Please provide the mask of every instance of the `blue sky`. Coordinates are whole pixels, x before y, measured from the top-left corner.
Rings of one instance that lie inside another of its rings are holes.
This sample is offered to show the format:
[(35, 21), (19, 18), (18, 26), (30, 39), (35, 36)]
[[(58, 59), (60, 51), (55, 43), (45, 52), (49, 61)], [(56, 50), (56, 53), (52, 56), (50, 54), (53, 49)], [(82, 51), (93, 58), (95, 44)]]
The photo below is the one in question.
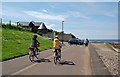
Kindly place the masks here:
[(29, 21), (43, 22), (46, 24), (47, 28), (59, 31), (61, 31), (61, 23), (64, 19), (64, 24), (63, 22), (64, 28), (64, 32), (67, 33), (71, 33), (75, 35), (76, 37), (84, 39), (86, 38), (93, 39), (114, 39), (118, 38), (118, 3), (116, 2), (3, 2), (2, 5), (2, 14), (0, 11), (0, 13), (2, 16), (4, 22), (8, 22), (10, 20), (13, 22), (22, 21), (31, 22)]

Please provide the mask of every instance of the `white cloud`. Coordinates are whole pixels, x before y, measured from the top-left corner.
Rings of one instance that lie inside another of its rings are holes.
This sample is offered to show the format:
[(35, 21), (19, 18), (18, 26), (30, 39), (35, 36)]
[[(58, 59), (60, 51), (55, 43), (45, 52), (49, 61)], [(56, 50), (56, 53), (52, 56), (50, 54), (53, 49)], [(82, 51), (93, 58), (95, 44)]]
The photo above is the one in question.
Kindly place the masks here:
[(47, 28), (50, 29), (57, 31), (62, 31), (55, 28), (57, 28), (60, 26), (57, 24), (51, 23), (53, 24), (46, 22), (44, 22)]
[(0, 12), (0, 18), (2, 18), (2, 12)]
[(25, 11), (23, 12), (30, 16), (42, 19), (51, 20), (55, 20), (60, 21), (65, 20), (66, 16), (60, 15), (53, 15), (40, 12), (36, 11)]
[(0, 17), (2, 17), (2, 3), (0, 3)]
[(41, 10), (46, 13), (49, 12), (45, 9)]
[(60, 26), (55, 24), (50, 24), (45, 22), (46, 27), (49, 29), (51, 29), (55, 31), (61, 32), (61, 29), (57, 29), (55, 28)]
[[(111, 17), (115, 17), (117, 14), (118, 13), (116, 9), (118, 9), (117, 4), (116, 6), (112, 6), (112, 9), (110, 11), (109, 9), (111, 6), (110, 7), (106, 5), (107, 6), (103, 5), (102, 5), (98, 3), (88, 3), (86, 4), (92, 8), (90, 9), (94, 12), (93, 13), (106, 16)], [(113, 7), (114, 7), (114, 8), (113, 9)]]
[(54, 29), (55, 25), (56, 24), (46, 24), (47, 28), (50, 29)]
[(55, 31), (59, 32), (63, 32), (62, 31), (61, 29), (55, 29)]
[(109, 12), (111, 11), (104, 11), (102, 12), (101, 13), (101, 14), (109, 17), (115, 17), (116, 15), (113, 11)]
[[(18, 19), (16, 20), (21, 19), (21, 20), (24, 19), (29, 19), (31, 18), (27, 18), (29, 17), (22, 12), (22, 11), (15, 8), (7, 7), (9, 6), (4, 6), (2, 10), (2, 17), (5, 19), (3, 20), (8, 20), (6, 21), (12, 20), (16, 18)], [(5, 18), (3, 17), (7, 17), (8, 18)]]
[(76, 37), (84, 39), (87, 38), (92, 38), (90, 39), (97, 38), (102, 39), (107, 38), (114, 39), (112, 38), (117, 38), (118, 36), (118, 31), (114, 31), (104, 30), (95, 31), (97, 30), (88, 30), (90, 31), (86, 30), (76, 30), (72, 29), (74, 30), (65, 30), (65, 32), (74, 34)]
[(74, 17), (79, 17), (85, 19), (90, 19), (92, 18), (86, 15), (81, 13), (82, 12), (74, 11), (70, 11), (67, 13), (69, 17), (73, 16)]
[(55, 6), (50, 6), (51, 8), (55, 8)]
[[(13, 22), (10, 23), (13, 25), (17, 25), (17, 23)], [(1, 22), (4, 24), (9, 24), (9, 22)]]

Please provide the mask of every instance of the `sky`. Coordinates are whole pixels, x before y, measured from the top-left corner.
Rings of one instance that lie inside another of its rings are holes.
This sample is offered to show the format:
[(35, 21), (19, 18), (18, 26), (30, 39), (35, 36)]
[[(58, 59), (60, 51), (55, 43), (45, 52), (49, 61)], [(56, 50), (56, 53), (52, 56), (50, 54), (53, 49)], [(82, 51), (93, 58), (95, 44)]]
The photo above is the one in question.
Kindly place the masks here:
[(61, 31), (62, 29), (62, 21), (64, 21), (63, 24), (63, 29), (65, 33), (70, 33), (74, 34), (77, 38), (84, 39), (86, 38), (91, 39), (117, 39), (118, 37), (118, 2), (2, 2), (2, 11), (0, 11), (0, 15), (2, 15), (3, 22), (9, 22), (10, 19), (13, 23), (16, 22), (20, 21), (27, 22), (33, 21), (38, 22), (44, 22), (48, 29), (52, 29), (57, 31)]

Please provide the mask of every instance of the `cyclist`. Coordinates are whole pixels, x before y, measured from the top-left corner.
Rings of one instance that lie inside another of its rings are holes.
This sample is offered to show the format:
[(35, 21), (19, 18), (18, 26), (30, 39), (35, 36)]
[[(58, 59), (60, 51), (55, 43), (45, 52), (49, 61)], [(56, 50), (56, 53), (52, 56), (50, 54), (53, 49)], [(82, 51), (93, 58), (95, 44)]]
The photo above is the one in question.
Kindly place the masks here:
[(89, 40), (87, 38), (85, 41), (85, 46), (88, 46)]
[[(40, 44), (40, 42), (38, 42), (37, 37), (37, 35), (33, 35), (32, 43), (31, 47), (33, 47), (35, 49), (36, 49), (38, 55), (38, 48)], [(36, 53), (35, 51), (33, 52)]]
[(55, 36), (55, 38), (53, 42), (53, 48), (55, 49), (55, 54), (54, 55), (58, 54), (56, 52), (59, 51), (60, 55), (61, 58), (61, 51), (62, 45), (58, 37), (59, 36)]

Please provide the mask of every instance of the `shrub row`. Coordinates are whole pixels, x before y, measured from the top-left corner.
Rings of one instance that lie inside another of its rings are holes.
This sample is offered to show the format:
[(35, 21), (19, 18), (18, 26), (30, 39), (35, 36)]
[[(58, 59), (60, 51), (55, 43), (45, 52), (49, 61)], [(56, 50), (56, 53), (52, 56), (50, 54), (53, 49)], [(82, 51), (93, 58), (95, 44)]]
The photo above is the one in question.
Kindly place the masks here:
[(7, 29), (12, 29), (22, 31), (30, 31), (30, 29), (28, 28), (23, 28), (19, 26), (6, 24), (2, 24), (2, 28)]

